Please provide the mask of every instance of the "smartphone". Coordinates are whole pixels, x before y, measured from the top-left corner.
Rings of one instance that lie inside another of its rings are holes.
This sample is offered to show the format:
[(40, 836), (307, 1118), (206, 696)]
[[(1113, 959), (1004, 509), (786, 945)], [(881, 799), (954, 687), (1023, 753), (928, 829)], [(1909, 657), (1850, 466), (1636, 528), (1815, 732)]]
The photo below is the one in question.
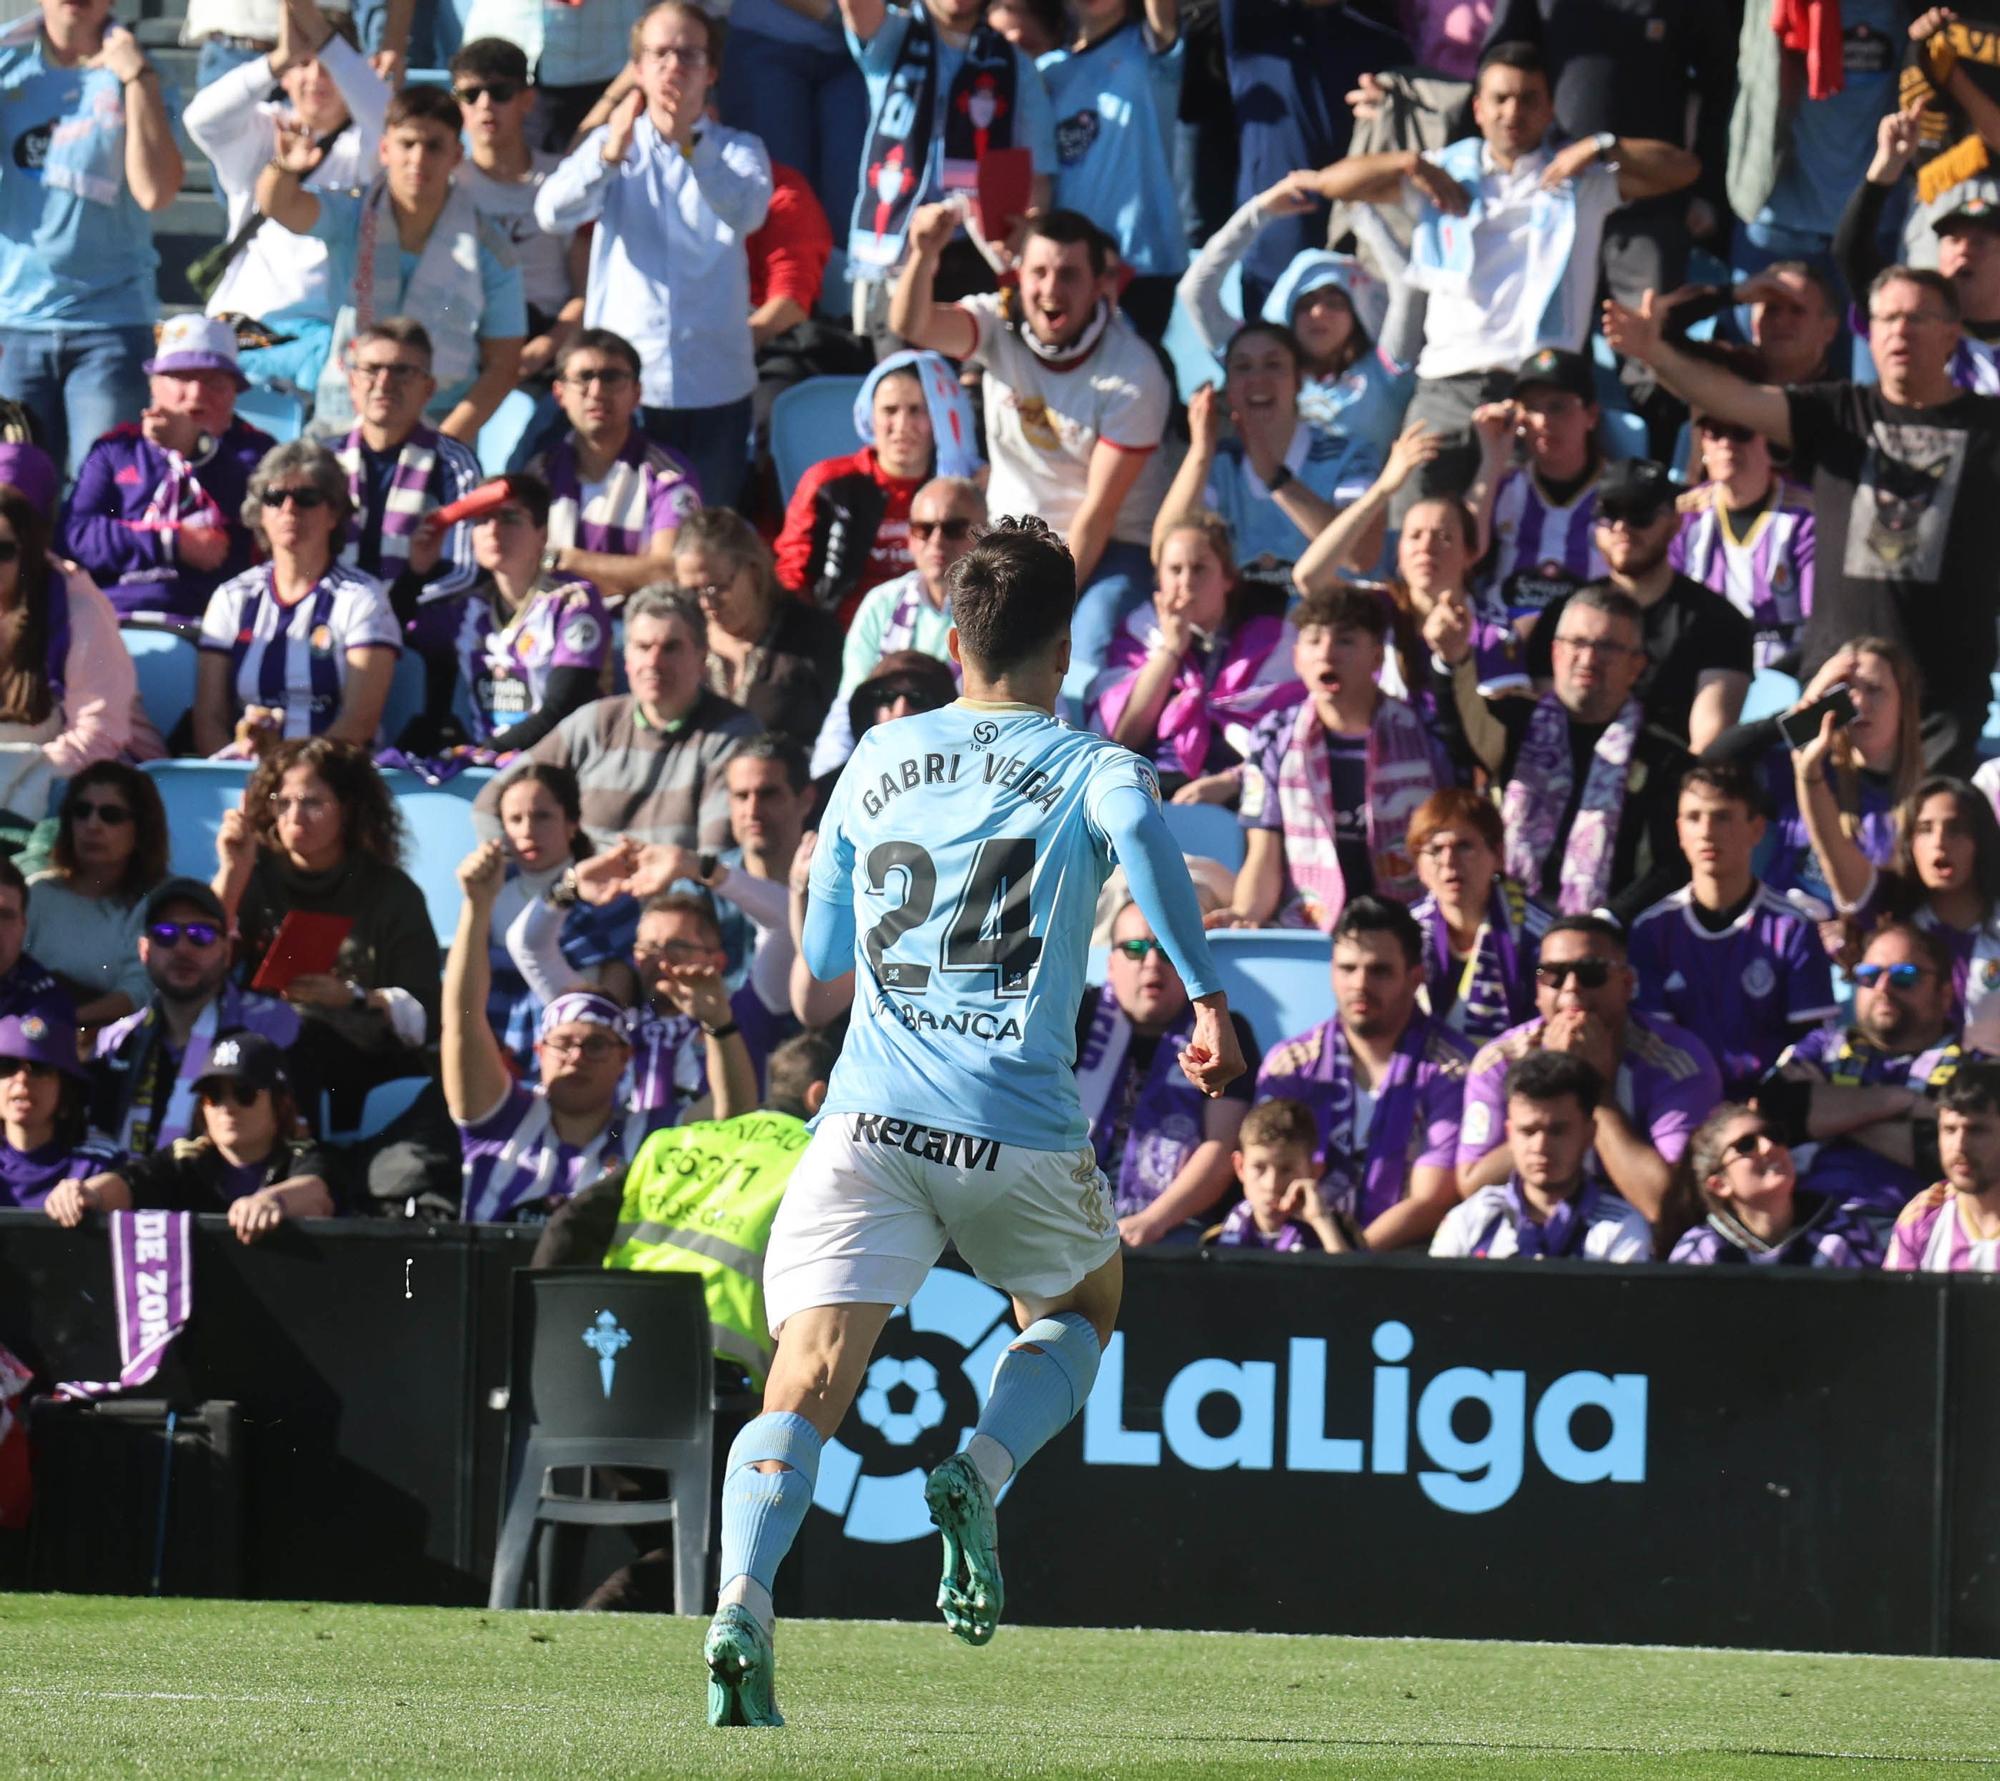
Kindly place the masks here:
[(1826, 694), (1811, 704), (1779, 716), (1778, 727), (1789, 749), (1796, 751), (1802, 749), (1819, 734), (1825, 715), (1830, 712), (1834, 715), (1836, 728), (1844, 728), (1854, 720), (1856, 709), (1847, 683), (1836, 683)]

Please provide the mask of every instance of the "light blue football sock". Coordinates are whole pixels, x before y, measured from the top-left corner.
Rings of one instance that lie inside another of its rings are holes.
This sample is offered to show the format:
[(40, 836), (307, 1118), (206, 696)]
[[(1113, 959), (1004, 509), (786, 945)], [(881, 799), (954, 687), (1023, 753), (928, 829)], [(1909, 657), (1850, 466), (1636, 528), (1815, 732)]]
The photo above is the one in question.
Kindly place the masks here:
[[(1082, 1314), (1068, 1310), (1033, 1322), (1003, 1353), (995, 1370), (991, 1391), (967, 1451), (990, 1487), (996, 1489), (1074, 1418), (1089, 1396), (1103, 1352), (1094, 1327)], [(998, 1479), (988, 1443), (1002, 1450), (1009, 1464)]]
[[(723, 1483), (719, 1604), (744, 1604), (768, 1630), (772, 1617), (770, 1593), (777, 1569), (797, 1535), (813, 1497), (823, 1440), (808, 1420), (794, 1413), (763, 1413), (747, 1424), (732, 1443)], [(770, 1472), (757, 1469), (760, 1461), (779, 1461), (785, 1469)]]

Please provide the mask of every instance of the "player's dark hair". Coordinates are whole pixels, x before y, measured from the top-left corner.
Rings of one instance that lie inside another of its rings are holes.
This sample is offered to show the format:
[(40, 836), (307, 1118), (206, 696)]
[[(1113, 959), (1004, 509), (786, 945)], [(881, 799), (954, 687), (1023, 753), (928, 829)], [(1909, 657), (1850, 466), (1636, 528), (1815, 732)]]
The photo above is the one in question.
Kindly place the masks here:
[(1245, 1115), (1238, 1132), (1236, 1148), (1244, 1153), (1254, 1148), (1296, 1147), (1310, 1155), (1316, 1150), (1318, 1141), (1317, 1124), (1310, 1110), (1300, 1101), (1287, 1098), (1274, 1098), (1259, 1103)]
[(1571, 932), (1594, 936), (1602, 939), (1612, 946), (1621, 959), (1626, 956), (1628, 949), (1627, 937), (1623, 928), (1616, 922), (1606, 917), (1593, 914), (1573, 914), (1560, 917), (1552, 923), (1543, 936), (1541, 944), (1545, 946), (1548, 939), (1559, 933)]
[(826, 1083), (841, 1052), (838, 1043), (822, 1031), (805, 1031), (790, 1038), (772, 1050), (766, 1063), (766, 1107), (802, 1118), (808, 1115), (807, 1092), (815, 1082)]
[(1508, 1068), (1504, 1089), (1506, 1100), (1522, 1099), (1542, 1105), (1573, 1096), (1586, 1117), (1594, 1113), (1603, 1096), (1603, 1080), (1593, 1066), (1571, 1054), (1537, 1048), (1524, 1055)]
[(713, 944), (719, 948), (723, 943), (720, 921), (713, 904), (704, 893), (693, 891), (668, 890), (654, 895), (641, 906), (641, 919), (650, 914), (687, 914), (697, 919), (706, 929)]
[(1948, 1110), (1962, 1116), (1984, 1113), (2000, 1113), (2000, 1061), (1962, 1062), (1937, 1096), (1938, 1111)]
[(1415, 966), (1422, 960), (1424, 942), (1422, 932), (1408, 908), (1402, 904), (1373, 894), (1366, 894), (1348, 899), (1331, 934), (1333, 945), (1343, 939), (1365, 934), (1390, 934), (1399, 943), (1408, 965)]
[(1721, 799), (1742, 804), (1752, 816), (1769, 819), (1773, 813), (1771, 800), (1760, 779), (1735, 764), (1698, 762), (1682, 774), (1676, 797), (1698, 787)]
[(1390, 627), (1391, 613), (1388, 605), (1374, 589), (1352, 584), (1342, 583), (1316, 589), (1304, 595), (1293, 613), (1293, 626), (1300, 632), (1314, 628), (1333, 630), (1358, 629), (1378, 639), (1385, 639)]
[(1113, 244), (1103, 230), (1088, 217), (1074, 210), (1054, 209), (1034, 220), (1027, 230), (1025, 240), (1042, 238), (1061, 246), (1081, 245), (1085, 247), (1093, 275), (1102, 277), (1109, 267)]
[(996, 676), (1042, 652), (1069, 629), (1078, 593), (1074, 560), (1062, 539), (1041, 518), (1030, 516), (998, 518), (949, 572), (948, 583), (954, 621), (965, 656), (989, 676)]

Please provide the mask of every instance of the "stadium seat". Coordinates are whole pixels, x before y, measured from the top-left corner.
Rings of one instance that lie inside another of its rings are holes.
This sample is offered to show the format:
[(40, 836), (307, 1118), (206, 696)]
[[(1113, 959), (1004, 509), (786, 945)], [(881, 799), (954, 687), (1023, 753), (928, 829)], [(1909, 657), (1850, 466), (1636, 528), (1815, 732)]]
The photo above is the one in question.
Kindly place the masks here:
[(491, 773), (485, 770), (471, 770), (433, 787), (412, 773), (398, 770), (383, 774), (405, 822), (407, 841), (404, 869), (423, 892), (440, 946), (448, 945), (455, 929), (462, 896), (456, 878), (456, 868), (477, 843), (470, 804)]
[(403, 75), (404, 86), (429, 86), (449, 90), (452, 84), (449, 70), (444, 67), (408, 68)]
[(342, 1129), (334, 1125), (332, 1097), (322, 1091), (317, 1130), (320, 1140), (334, 1146), (348, 1146), (377, 1136), (412, 1107), (433, 1081), (428, 1075), (394, 1079), (379, 1084), (367, 1091), (358, 1121), (352, 1128)]
[(239, 807), (252, 768), (250, 763), (179, 759), (143, 763), (143, 770), (152, 778), (165, 806), (170, 840), (170, 871), (175, 875), (210, 881), (217, 868), (215, 840), (224, 812)]
[(1330, 943), (1327, 936), (1313, 929), (1220, 930), (1210, 935), (1211, 947), (1233, 1010), (1247, 1017), (1262, 1052), (1325, 1021), (1333, 1012), (1329, 969)]
[(1799, 700), (1801, 688), (1795, 677), (1770, 669), (1758, 671), (1752, 680), (1739, 721), (1745, 723), (1774, 716), (1788, 709)]
[[(674, 1526), (676, 1614), (706, 1613), (714, 1423), (712, 1339), (703, 1280), (692, 1273), (572, 1268), (515, 1272), (507, 1486), (488, 1603), (495, 1610), (519, 1606), (531, 1555), (538, 1558), (538, 1605), (554, 1607), (555, 1531), (563, 1526)], [(638, 1500), (592, 1496), (592, 1467), (665, 1472), (665, 1494)], [(559, 1494), (553, 1487), (553, 1472), (583, 1468), (583, 1495)]]
[(545, 420), (554, 413), (553, 403), (518, 389), (508, 392), (478, 434), (477, 453), (483, 474), (493, 478), (521, 468), (532, 454)]
[(853, 376), (812, 377), (781, 392), (773, 402), (771, 418), (771, 449), (781, 500), (787, 503), (805, 470), (820, 460), (855, 452), (861, 443), (853, 427), (852, 406), (865, 379)]
[(423, 711), (427, 687), (426, 661), (415, 649), (405, 648), (399, 656), (384, 707), (379, 732), (386, 746), (395, 746), (405, 727)]
[(1242, 829), (1235, 812), (1220, 805), (1167, 803), (1161, 807), (1167, 826), (1184, 853), (1215, 860), (1233, 871), (1242, 865), (1246, 850)]
[(1598, 432), (1600, 439), (1609, 457), (1630, 459), (1648, 457), (1650, 453), (1648, 429), (1642, 417), (1627, 410), (1607, 410), (1602, 412)]
[(238, 393), (235, 407), (236, 413), (247, 422), (269, 434), (278, 444), (299, 438), (304, 428), (305, 408), (299, 398), (288, 393), (258, 386), (253, 386)]
[(191, 706), (195, 688), (198, 649), (193, 639), (172, 629), (123, 625), (120, 634), (134, 665), (142, 708), (164, 742)]

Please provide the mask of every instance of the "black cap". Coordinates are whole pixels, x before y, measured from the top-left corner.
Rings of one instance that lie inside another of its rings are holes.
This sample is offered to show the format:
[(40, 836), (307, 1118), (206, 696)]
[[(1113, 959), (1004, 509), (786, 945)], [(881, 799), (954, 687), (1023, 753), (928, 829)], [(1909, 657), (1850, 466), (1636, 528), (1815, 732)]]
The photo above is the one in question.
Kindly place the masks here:
[(1665, 466), (1651, 459), (1622, 459), (1608, 463), (1597, 484), (1597, 512), (1604, 517), (1650, 519), (1675, 503), (1679, 490)]
[(157, 920), (164, 909), (176, 903), (192, 904), (225, 929), (228, 925), (228, 916), (223, 904), (209, 884), (189, 877), (177, 877), (166, 880), (149, 895), (144, 908), (143, 921), (148, 927)]
[(1592, 362), (1582, 354), (1558, 348), (1545, 348), (1526, 359), (1514, 375), (1510, 394), (1518, 398), (1527, 387), (1535, 385), (1547, 386), (1575, 395), (1588, 402), (1596, 400), (1596, 381)]
[(1934, 234), (1942, 235), (1954, 229), (1971, 225), (2000, 230), (2000, 186), (1990, 177), (1965, 180), (1937, 201), (1932, 228)]
[(207, 1083), (226, 1081), (239, 1083), (254, 1090), (272, 1090), (289, 1087), (284, 1051), (274, 1042), (261, 1034), (245, 1030), (222, 1037), (216, 1041), (195, 1085), (198, 1092)]

